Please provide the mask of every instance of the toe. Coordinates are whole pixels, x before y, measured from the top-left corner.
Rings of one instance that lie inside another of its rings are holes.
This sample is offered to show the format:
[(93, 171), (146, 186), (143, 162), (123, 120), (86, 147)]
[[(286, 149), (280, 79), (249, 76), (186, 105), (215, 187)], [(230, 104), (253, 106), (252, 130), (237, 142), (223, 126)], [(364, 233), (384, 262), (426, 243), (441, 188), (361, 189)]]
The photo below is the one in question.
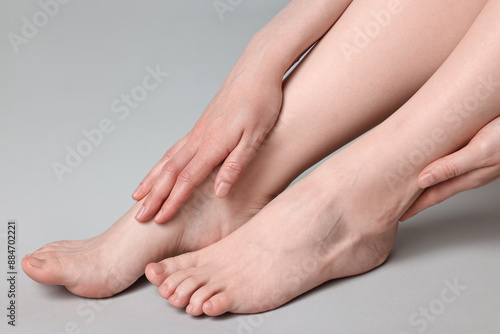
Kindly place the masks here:
[(192, 270), (180, 270), (167, 277), (164, 282), (160, 285), (158, 289), (161, 296), (165, 298), (170, 300), (170, 297), (175, 293), (177, 288), (183, 281), (192, 276)]
[(213, 296), (207, 301), (202, 306), (203, 311), (206, 315), (213, 316), (218, 316), (230, 311), (232, 310), (233, 304), (232, 300), (226, 292), (222, 292)]
[(221, 291), (219, 288), (213, 284), (208, 284), (210, 285), (205, 285), (196, 290), (191, 297), (188, 307), (186, 308), (186, 312), (191, 315), (196, 316), (203, 314), (203, 310), (202, 305), (214, 295)]
[(170, 304), (175, 307), (186, 307), (189, 302), (191, 297), (195, 291), (205, 284), (205, 282), (199, 279), (199, 276), (191, 277), (186, 279), (181, 283), (179, 285), (176, 289), (174, 294), (169, 299)]
[(180, 270), (185, 269), (196, 266), (196, 262), (192, 260), (191, 253), (187, 253), (182, 255), (170, 258), (165, 259), (155, 264), (163, 267), (163, 273), (168, 276)]
[(37, 256), (31, 256), (26, 256), (22, 261), (22, 265), (23, 269), (28, 276), (34, 280), (40, 283), (52, 285), (59, 284), (64, 284), (64, 272), (61, 263), (58, 258), (40, 258)]
[(151, 263), (146, 266), (145, 273), (148, 280), (153, 284), (158, 287), (165, 281), (168, 276), (168, 275), (165, 270), (165, 267), (160, 263)]
[(30, 258), (34, 258), (42, 260), (52, 258), (58, 258), (62, 257), (66, 255), (66, 252), (54, 251), (36, 251), (35, 253), (31, 254)]

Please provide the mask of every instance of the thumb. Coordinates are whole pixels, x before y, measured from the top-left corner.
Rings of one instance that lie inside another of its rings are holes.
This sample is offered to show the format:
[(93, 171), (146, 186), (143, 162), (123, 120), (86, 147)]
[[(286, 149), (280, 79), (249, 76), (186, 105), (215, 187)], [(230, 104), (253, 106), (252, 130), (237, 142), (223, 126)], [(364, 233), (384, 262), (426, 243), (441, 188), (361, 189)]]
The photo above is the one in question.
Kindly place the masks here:
[(420, 174), (418, 178), (418, 184), (420, 188), (425, 189), (447, 180), (457, 177), (470, 171), (476, 169), (476, 161), (478, 161), (477, 152), (468, 145), (460, 150), (437, 160), (428, 165)]

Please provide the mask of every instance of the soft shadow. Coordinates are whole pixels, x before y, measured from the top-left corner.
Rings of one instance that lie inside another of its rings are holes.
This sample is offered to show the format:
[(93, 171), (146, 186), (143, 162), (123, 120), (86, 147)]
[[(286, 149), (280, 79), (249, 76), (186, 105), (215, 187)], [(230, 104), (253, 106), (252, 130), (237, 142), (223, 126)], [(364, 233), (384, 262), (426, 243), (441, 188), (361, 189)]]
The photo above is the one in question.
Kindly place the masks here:
[(147, 279), (145, 275), (142, 275), (137, 281), (128, 288), (121, 292), (113, 296), (113, 297), (124, 296), (128, 295), (128, 294), (136, 292), (147, 287), (152, 284)]
[(77, 296), (68, 291), (64, 286), (54, 285), (46, 285), (40, 284), (41, 288), (42, 286), (41, 292), (44, 298), (56, 300), (61, 301), (66, 301), (73, 300), (76, 298), (83, 298), (78, 296)]
[(404, 261), (410, 261), (417, 257), (427, 256), (430, 253), (436, 253), (444, 250), (483, 247), (488, 244), (496, 245), (500, 238), (500, 209), (496, 208), (487, 212), (472, 212), (466, 213), (460, 212), (447, 214), (435, 219), (425, 219), (421, 220), (415, 219), (407, 224), (401, 222), (395, 244), (392, 251), (391, 262)]

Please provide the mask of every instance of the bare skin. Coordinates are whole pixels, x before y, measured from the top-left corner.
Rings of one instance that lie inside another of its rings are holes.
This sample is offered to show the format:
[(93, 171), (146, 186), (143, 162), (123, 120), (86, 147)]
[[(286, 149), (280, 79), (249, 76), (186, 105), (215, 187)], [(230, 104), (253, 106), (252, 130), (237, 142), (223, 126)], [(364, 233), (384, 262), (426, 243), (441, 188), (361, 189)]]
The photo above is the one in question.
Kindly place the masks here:
[(218, 197), (223, 198), (229, 193), (233, 185), (240, 177), (264, 138), (275, 124), (280, 111), (282, 100), (282, 80), (285, 73), (300, 56), (329, 29), (352, 0), (322, 1), (294, 0), (254, 36), (224, 82), (222, 86), (191, 131), (171, 148), (141, 183), (140, 187), (133, 194), (134, 199), (141, 200), (146, 194), (150, 194), (135, 218), (141, 222), (155, 217), (155, 222), (162, 223), (171, 218), (193, 190), (201, 183), (215, 166), (222, 163), (214, 185), (214, 189)]
[(500, 148), (498, 144), (500, 141), (500, 116), (481, 129), (467, 145), (458, 151), (437, 160), (433, 162), (422, 171), (419, 176), (419, 186), (426, 190), (400, 219), (401, 222), (406, 220), (434, 205), (436, 205), (453, 196), (459, 193), (467, 190), (479, 188), (494, 181), (500, 177)]
[[(245, 225), (220, 241), (204, 249), (165, 260), (148, 266), (147, 275), (151, 282), (159, 286), (159, 293), (175, 307), (186, 307), (186, 312), (193, 315), (205, 314), (215, 316), (226, 312), (241, 313), (262, 312), (279, 306), (327, 280), (359, 274), (375, 268), (385, 260), (392, 246), (397, 228), (398, 220), (422, 192), (418, 184), (418, 175), (429, 163), (462, 147), (484, 126), (500, 114), (500, 94), (486, 95), (485, 90), (493, 90), (500, 85), (499, 46), (492, 41), (500, 35), (500, 28), (496, 16), (500, 10), (499, 1), (489, 1), (465, 37), (429, 81), (400, 109), (375, 129), (329, 160), (308, 176), (276, 198)], [(389, 41), (399, 34), (408, 36), (408, 31), (418, 30), (421, 39), (413, 39), (411, 43), (428, 42), (426, 31), (415, 27), (430, 27), (421, 21), (427, 19), (441, 21), (440, 14), (449, 19), (445, 9), (452, 4), (436, 3), (425, 6), (413, 3), (406, 17), (401, 13), (401, 27), (393, 21), (390, 36), (379, 36), (379, 43), (384, 40), (390, 45)], [(455, 110), (455, 105), (480, 90), (482, 98), (472, 111)], [(348, 15), (370, 4), (358, 1), (359, 7), (352, 4), (336, 26), (340, 26), (344, 16), (349, 23), (356, 19)], [(476, 5), (476, 15), (485, 2), (469, 3), (470, 7)], [(433, 15), (420, 15), (417, 9), (432, 10)], [(495, 77), (485, 83), (487, 76)]]
[[(315, 50), (285, 83), (283, 91), (283, 107), (277, 123), (259, 150), (235, 188), (227, 198), (220, 199), (207, 195), (213, 192), (213, 178), (205, 181), (193, 194), (178, 214), (163, 227), (159, 227), (151, 222), (141, 225), (133, 218), (142, 203), (137, 204), (108, 230), (101, 235), (91, 239), (80, 241), (65, 241), (49, 244), (23, 260), (23, 268), (28, 275), (40, 283), (65, 285), (73, 293), (87, 297), (106, 297), (122, 291), (143, 274), (145, 265), (150, 262), (203, 247), (220, 239), (243, 224), (272, 198), (279, 193), (302, 171), (323, 157), (377, 124), (386, 117), (418, 89), (453, 49), (467, 28), (467, 20), (471, 21), (475, 8), (465, 8), (462, 13), (459, 9), (449, 18), (451, 23), (459, 16), (461, 24), (452, 24), (454, 34), (449, 31), (448, 38), (409, 45), (394, 51), (403, 55), (410, 53), (424, 57), (427, 61), (409, 66), (404, 58), (396, 57), (396, 61), (370, 65), (373, 54), (384, 55), (385, 49), (375, 43), (349, 63), (337, 48), (339, 63), (331, 64), (326, 72), (322, 69), (329, 54)], [(378, 70), (373, 77), (366, 77), (366, 70)], [(353, 37), (344, 29), (343, 38), (348, 41)], [(432, 47), (436, 51), (428, 55), (427, 47)], [(96, 266), (104, 269), (91, 274)], [(329, 51), (327, 46), (316, 49)], [(332, 82), (331, 76), (339, 79)], [(317, 95), (324, 97), (319, 102)], [(155, 276), (150, 271), (148, 277)]]

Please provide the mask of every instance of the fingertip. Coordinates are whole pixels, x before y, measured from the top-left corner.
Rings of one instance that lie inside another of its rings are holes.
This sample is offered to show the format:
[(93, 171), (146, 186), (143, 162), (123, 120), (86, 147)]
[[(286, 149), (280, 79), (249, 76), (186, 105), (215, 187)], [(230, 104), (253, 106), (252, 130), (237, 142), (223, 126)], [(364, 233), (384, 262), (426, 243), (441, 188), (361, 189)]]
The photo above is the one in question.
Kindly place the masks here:
[(431, 172), (427, 172), (425, 173), (419, 177), (418, 182), (418, 184), (421, 189), (425, 189), (433, 186), (437, 184), (438, 183), (436, 179), (432, 173)]
[(405, 221), (412, 217), (412, 216), (403, 215), (399, 220), (400, 223)]
[(154, 220), (155, 223), (160, 224), (164, 222), (163, 219), (163, 210), (160, 210), (155, 217)]
[(135, 190), (132, 195), (132, 198), (136, 199), (140, 194), (142, 190), (143, 187), (141, 183)]
[(146, 210), (143, 204), (135, 216), (135, 219), (138, 221), (144, 221), (145, 213)]
[(216, 186), (215, 193), (218, 198), (223, 198), (227, 197), (232, 187), (233, 186), (229, 183), (222, 181)]

